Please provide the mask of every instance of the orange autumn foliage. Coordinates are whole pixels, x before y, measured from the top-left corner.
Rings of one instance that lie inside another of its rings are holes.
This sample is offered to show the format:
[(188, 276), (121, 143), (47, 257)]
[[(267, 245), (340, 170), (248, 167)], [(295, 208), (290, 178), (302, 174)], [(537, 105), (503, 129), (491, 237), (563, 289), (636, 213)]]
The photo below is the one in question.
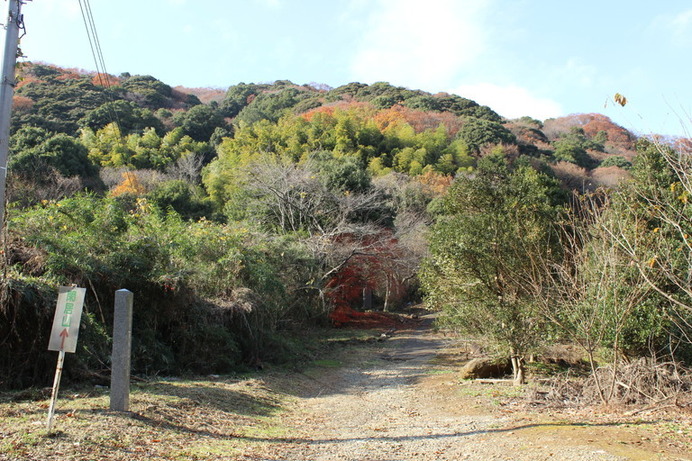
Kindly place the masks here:
[(146, 189), (145, 188), (138, 179), (136, 173), (130, 171), (122, 173), (123, 181), (119, 184), (110, 192), (111, 196), (118, 196), (126, 194), (138, 195), (142, 195), (146, 193)]
[(418, 133), (428, 130), (434, 130), (441, 124), (445, 126), (450, 137), (455, 136), (463, 124), (460, 118), (449, 112), (444, 112), (424, 111), (413, 109), (400, 105), (394, 105), (389, 109), (385, 109), (380, 111), (374, 116), (374, 120), (380, 130), (383, 131), (390, 126), (403, 122), (408, 124)]
[(413, 178), (424, 186), (424, 190), (431, 195), (436, 196), (441, 196), (445, 194), (452, 183), (454, 177), (436, 172), (432, 170), (429, 170)]

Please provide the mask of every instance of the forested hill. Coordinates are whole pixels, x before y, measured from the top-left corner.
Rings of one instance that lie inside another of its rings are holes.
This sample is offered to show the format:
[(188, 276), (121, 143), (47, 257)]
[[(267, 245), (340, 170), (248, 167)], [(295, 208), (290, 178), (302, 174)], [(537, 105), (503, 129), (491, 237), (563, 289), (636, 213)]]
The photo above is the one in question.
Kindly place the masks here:
[[(390, 170), (416, 175), (430, 170), (451, 175), (458, 169), (472, 167), (476, 158), (500, 148), (510, 155), (526, 155), (549, 166), (568, 187), (611, 185), (624, 176), (633, 156), (634, 136), (601, 114), (580, 114), (540, 121), (525, 117), (514, 120), (504, 120), (490, 108), (460, 96), (444, 93), (432, 94), (379, 82), (372, 85), (353, 83), (334, 88), (316, 84), (298, 85), (282, 79), (270, 84), (241, 83), (230, 86), (227, 90), (174, 88), (152, 77), (126, 74), (108, 77), (41, 64), (24, 63), (20, 69), (12, 123), (14, 133), (20, 132), (13, 145), (13, 167), (19, 172), (31, 157), (26, 151), (37, 147), (20, 142), (22, 130), (31, 127), (41, 128), (45, 140), (59, 134), (68, 135), (62, 141), (85, 145), (90, 152), (89, 159), (96, 166), (164, 169), (179, 159), (181, 152), (192, 149), (204, 153), (205, 163), (215, 157), (215, 149), (224, 137), (240, 140), (252, 136), (259, 138), (264, 130), (281, 139), (278, 144), (261, 148), (282, 150), (288, 142), (294, 158), (316, 149), (358, 153), (362, 165), (377, 176)], [(112, 122), (117, 122), (120, 137), (127, 138), (128, 149), (123, 152), (107, 152), (94, 140), (103, 138)], [(88, 174), (89, 168), (68, 167), (69, 160), (56, 153), (50, 161), (67, 176)], [(145, 144), (162, 143), (165, 137), (172, 151), (154, 154)], [(176, 145), (185, 135), (194, 143), (182, 148)], [(315, 131), (328, 129), (335, 132), (317, 135)], [(48, 152), (42, 152), (44, 160), (52, 156)]]
[[(383, 83), (352, 83), (335, 88), (279, 81), (269, 84), (237, 83), (225, 90), (173, 88), (151, 76), (105, 76), (40, 64), (21, 64), (12, 119), (7, 196), (9, 201), (5, 261), (0, 311), (0, 387), (48, 384), (55, 361), (45, 352), (58, 285), (76, 285), (88, 288), (80, 347), (70, 368), (75, 377), (99, 377), (108, 363), (113, 292), (128, 287), (136, 296), (133, 366), (136, 373), (214, 373), (310, 353), (306, 345), (283, 334), (307, 325), (350, 322), (364, 304), (364, 293), (372, 295), (365, 305), (385, 311), (423, 299), (418, 274), (429, 250), (460, 236), (455, 230), (429, 248), (429, 230), (450, 213), (467, 214), (451, 202), (466, 203), (474, 213), (489, 205), (504, 227), (507, 216), (523, 216), (564, 205), (567, 190), (593, 191), (600, 185), (612, 186), (630, 175), (636, 140), (632, 134), (600, 114), (582, 114), (541, 121), (525, 117), (511, 121), (463, 96), (406, 89)], [(470, 225), (470, 233), (482, 237), (488, 223)], [(539, 235), (523, 228), (506, 240), (513, 243), (516, 235)], [(435, 294), (435, 284), (428, 281), (427, 293)], [(550, 210), (551, 225), (561, 220)]]

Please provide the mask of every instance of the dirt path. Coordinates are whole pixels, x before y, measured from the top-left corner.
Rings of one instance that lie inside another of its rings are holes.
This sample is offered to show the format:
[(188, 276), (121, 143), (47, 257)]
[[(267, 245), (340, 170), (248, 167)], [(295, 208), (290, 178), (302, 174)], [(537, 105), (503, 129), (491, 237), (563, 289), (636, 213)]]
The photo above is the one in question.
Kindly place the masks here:
[(599, 410), (587, 409), (549, 413), (524, 408), (520, 397), (527, 389), (462, 383), (456, 378), (459, 365), (467, 359), (460, 345), (432, 332), (429, 321), (416, 331), (401, 331), (378, 343), (367, 332), (353, 331), (328, 335), (322, 348), (325, 355), (301, 372), (278, 368), (242, 376), (214, 376), (191, 378), (169, 378), (133, 383), (130, 413), (108, 411), (108, 390), (100, 387), (65, 388), (57, 409), (54, 435), (46, 434), (45, 419), (49, 401), (45, 393), (37, 389), (0, 394), (0, 461), (119, 461), (356, 460), (360, 461), (421, 460), (692, 460), (692, 416), (678, 413), (669, 415), (640, 413), (628, 418)]
[[(685, 459), (692, 459), (634, 450), (623, 456), (621, 446), (613, 450), (605, 449), (592, 439), (600, 430), (597, 426), (586, 428), (583, 441), (575, 434), (566, 435), (563, 425), (557, 423), (539, 424), (509, 416), (480, 412), (471, 408), (460, 408), (458, 399), (459, 387), (449, 371), (435, 363), (436, 356), (446, 345), (444, 339), (424, 327), (414, 331), (400, 333), (385, 341), (375, 352), (347, 356), (345, 367), (320, 373), (313, 384), (297, 402), (295, 410), (287, 417), (286, 425), (296, 428), (290, 440), (271, 445), (269, 449), (260, 453), (248, 454), (244, 459), (290, 460), (556, 460)], [(470, 399), (462, 399), (467, 405)]]

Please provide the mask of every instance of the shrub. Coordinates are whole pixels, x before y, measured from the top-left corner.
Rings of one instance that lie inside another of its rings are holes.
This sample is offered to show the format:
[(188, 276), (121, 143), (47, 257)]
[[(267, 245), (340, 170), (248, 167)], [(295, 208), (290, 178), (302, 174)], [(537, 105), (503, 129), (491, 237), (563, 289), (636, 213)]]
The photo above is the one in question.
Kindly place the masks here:
[[(174, 211), (163, 212), (144, 198), (101, 198), (91, 195), (83, 195), (56, 202), (49, 202), (14, 214), (9, 226), (11, 244), (9, 250), (10, 277), (7, 282), (7, 301), (0, 312), (0, 332), (6, 340), (0, 358), (0, 376), (12, 376), (0, 382), (2, 386), (48, 385), (55, 363), (45, 350), (58, 285), (76, 284), (88, 288), (78, 354), (71, 358), (74, 377), (95, 377), (108, 365), (110, 350), (108, 343), (112, 324), (111, 310), (115, 289), (127, 288), (135, 294), (133, 337), (133, 369), (134, 373), (226, 373), (242, 363), (261, 360), (273, 343), (269, 339), (287, 321), (299, 321), (318, 317), (314, 293), (302, 291), (312, 276), (310, 255), (292, 240), (275, 241), (236, 225), (223, 225), (202, 219), (195, 222), (187, 221)], [(22, 356), (13, 362), (8, 354), (20, 350)]]

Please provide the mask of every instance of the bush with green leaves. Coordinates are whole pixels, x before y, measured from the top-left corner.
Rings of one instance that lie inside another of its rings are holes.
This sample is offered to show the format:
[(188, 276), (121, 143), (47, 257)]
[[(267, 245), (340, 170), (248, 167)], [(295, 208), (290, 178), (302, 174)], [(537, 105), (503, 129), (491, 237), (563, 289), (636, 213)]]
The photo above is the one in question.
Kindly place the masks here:
[(598, 166), (604, 168), (614, 166), (628, 170), (632, 167), (632, 162), (628, 161), (628, 160), (621, 156), (616, 155), (608, 157), (601, 162)]
[(491, 144), (502, 144), (504, 143), (511, 144), (516, 142), (516, 137), (506, 128), (500, 122), (473, 117), (467, 117), (464, 124), (457, 135), (458, 139), (462, 140), (471, 151), (475, 153), (479, 153), (482, 147)]
[(595, 168), (599, 163), (588, 154), (587, 150), (593, 150), (603, 152), (604, 146), (595, 139), (591, 139), (585, 134), (583, 129), (579, 127), (572, 127), (570, 131), (561, 135), (554, 143), (555, 150), (553, 155), (556, 160), (569, 162), (588, 169)]
[[(227, 372), (244, 363), (252, 363), (262, 359), (271, 345), (276, 331), (286, 322), (317, 318), (322, 314), (313, 291), (303, 289), (312, 276), (310, 254), (295, 241), (277, 241), (237, 225), (223, 225), (202, 219), (195, 222), (183, 219), (175, 212), (163, 212), (145, 199), (124, 197), (103, 199), (89, 194), (22, 210), (12, 210), (9, 230), (12, 242), (8, 256), (12, 275), (8, 289), (11, 299), (6, 316), (16, 314), (22, 324), (39, 315), (43, 319), (31, 327), (16, 331), (10, 337), (10, 348), (16, 347), (38, 333), (38, 338), (44, 338), (49, 324), (40, 312), (53, 310), (50, 287), (74, 284), (88, 288), (85, 311), (89, 321), (84, 325), (83, 350), (76, 359), (85, 377), (108, 364), (108, 348), (103, 346), (112, 326), (111, 308), (115, 290), (126, 288), (135, 294), (133, 341), (133, 369), (136, 373)], [(36, 360), (42, 349), (27, 351), (26, 363), (33, 363), (8, 385), (46, 384), (51, 376), (44, 360)], [(23, 289), (22, 280), (36, 280), (44, 294), (35, 302), (28, 302), (29, 289)]]
[(481, 335), (512, 358), (516, 382), (523, 381), (522, 357), (537, 346), (545, 332), (543, 318), (536, 308), (530, 287), (524, 282), (533, 269), (533, 262), (538, 253), (560, 251), (553, 226), (560, 213), (561, 196), (557, 182), (523, 162), (511, 166), (503, 157), (491, 155), (480, 160), (474, 173), (457, 177), (445, 199), (444, 215), (439, 217), (430, 234), (430, 256), (424, 263), (421, 276), (427, 304), (444, 312), (442, 320), (446, 325), (467, 333)]
[(10, 140), (10, 148), (12, 153), (9, 160), (9, 167), (13, 174), (17, 174), (25, 177), (45, 174), (50, 167), (66, 177), (79, 176), (83, 178), (95, 178), (98, 174), (98, 167), (89, 161), (86, 148), (79, 140), (62, 133), (56, 134), (39, 127), (25, 126), (13, 134)]

